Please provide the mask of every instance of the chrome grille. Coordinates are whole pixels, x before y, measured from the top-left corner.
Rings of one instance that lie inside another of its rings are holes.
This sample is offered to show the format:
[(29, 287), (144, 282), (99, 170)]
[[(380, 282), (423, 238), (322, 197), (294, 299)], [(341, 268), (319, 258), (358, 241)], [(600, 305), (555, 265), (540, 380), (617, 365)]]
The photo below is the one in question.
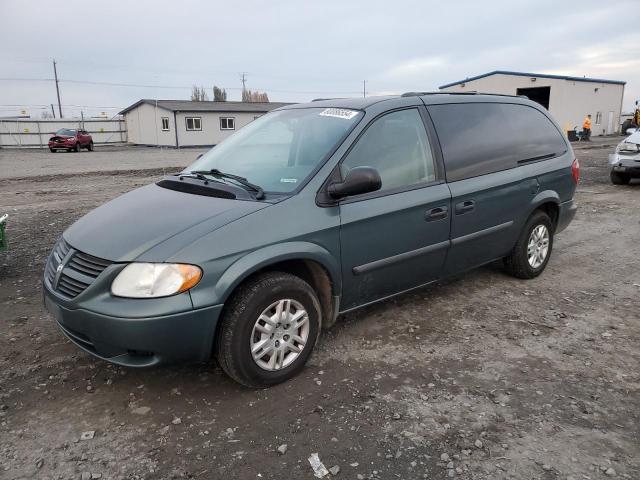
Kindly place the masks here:
[[(45, 268), (45, 281), (49, 287), (65, 297), (74, 298), (81, 293), (92, 284), (102, 271), (112, 263), (110, 262), (73, 249), (62, 237), (55, 245)], [(71, 252), (70, 257), (64, 265), (63, 269), (59, 277), (56, 282), (56, 275), (58, 267), (69, 254)]]

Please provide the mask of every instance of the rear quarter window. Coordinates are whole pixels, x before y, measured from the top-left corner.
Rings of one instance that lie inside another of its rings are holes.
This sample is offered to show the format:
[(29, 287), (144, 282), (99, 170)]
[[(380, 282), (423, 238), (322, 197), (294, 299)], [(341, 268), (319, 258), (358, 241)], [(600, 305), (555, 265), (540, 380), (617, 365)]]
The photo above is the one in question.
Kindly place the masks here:
[(429, 112), (433, 120), (443, 152), (447, 181), (455, 181), (513, 168), (523, 163), (550, 158), (564, 153), (567, 149), (565, 141), (556, 127), (543, 113), (532, 107), (518, 104), (484, 103), (469, 103), (467, 104), (449, 104), (428, 106)]

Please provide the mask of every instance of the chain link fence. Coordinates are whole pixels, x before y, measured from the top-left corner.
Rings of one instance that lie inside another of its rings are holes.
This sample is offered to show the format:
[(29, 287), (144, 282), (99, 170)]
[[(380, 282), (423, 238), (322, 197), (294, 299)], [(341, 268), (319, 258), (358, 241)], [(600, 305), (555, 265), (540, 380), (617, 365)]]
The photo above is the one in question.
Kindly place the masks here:
[(121, 117), (109, 119), (64, 120), (56, 119), (0, 119), (0, 148), (47, 148), (48, 140), (58, 130), (62, 128), (80, 129), (84, 128), (92, 137), (95, 145), (124, 144), (128, 140), (125, 120)]

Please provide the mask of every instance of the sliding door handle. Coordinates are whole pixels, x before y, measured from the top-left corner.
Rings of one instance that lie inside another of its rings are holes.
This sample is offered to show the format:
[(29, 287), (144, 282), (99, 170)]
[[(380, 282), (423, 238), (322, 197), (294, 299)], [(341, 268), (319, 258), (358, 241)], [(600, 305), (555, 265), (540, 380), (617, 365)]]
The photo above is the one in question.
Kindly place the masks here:
[(448, 215), (448, 206), (439, 206), (441, 207), (436, 207), (427, 211), (425, 217), (426, 221), (433, 221), (446, 218)]
[(466, 200), (468, 201), (461, 202), (455, 205), (455, 211), (456, 215), (458, 215), (466, 213), (474, 210), (475, 208), (475, 201), (471, 200)]

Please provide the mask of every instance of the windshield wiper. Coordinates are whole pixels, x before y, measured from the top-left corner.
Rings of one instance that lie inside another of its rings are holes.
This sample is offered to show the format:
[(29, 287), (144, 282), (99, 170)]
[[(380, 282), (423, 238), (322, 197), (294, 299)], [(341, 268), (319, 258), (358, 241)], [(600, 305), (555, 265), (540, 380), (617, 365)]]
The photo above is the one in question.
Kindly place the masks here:
[(244, 177), (239, 176), (222, 172), (217, 169), (211, 169), (209, 170), (199, 170), (188, 172), (191, 174), (198, 176), (207, 175), (222, 179), (228, 179), (233, 180), (251, 191), (255, 192), (255, 198), (258, 200), (265, 199), (263, 188), (250, 182)]

